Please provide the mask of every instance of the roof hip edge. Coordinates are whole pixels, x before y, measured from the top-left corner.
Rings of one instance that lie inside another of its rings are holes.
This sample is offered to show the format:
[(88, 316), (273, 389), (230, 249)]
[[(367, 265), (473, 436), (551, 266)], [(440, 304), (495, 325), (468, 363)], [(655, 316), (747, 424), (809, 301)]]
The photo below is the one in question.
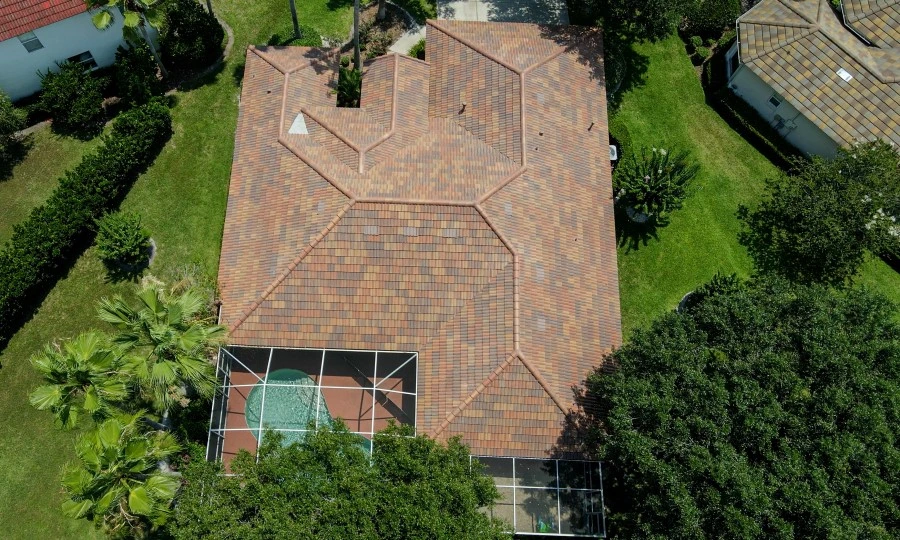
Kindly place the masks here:
[(356, 199), (351, 199), (324, 228), (300, 253), (288, 266), (263, 292), (257, 300), (255, 300), (229, 328), (229, 333), (234, 332), (266, 299), (299, 265), (306, 257), (331, 231), (340, 222), (343, 217), (356, 202)]
[(441, 26), (436, 20), (428, 20), (426, 24), (434, 28), (492, 61), (500, 65), (521, 76), (523, 71), (509, 64), (490, 52), (470, 41), (455, 34), (450, 30)]

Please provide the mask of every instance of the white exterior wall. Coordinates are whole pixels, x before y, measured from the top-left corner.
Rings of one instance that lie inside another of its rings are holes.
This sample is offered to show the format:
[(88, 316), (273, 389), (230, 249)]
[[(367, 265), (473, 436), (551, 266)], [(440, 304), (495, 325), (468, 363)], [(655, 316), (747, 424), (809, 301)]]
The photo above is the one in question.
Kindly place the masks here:
[(92, 23), (90, 14), (86, 12), (32, 31), (42, 44), (43, 48), (29, 53), (17, 37), (0, 42), (0, 87), (13, 101), (32, 94), (40, 89), (41, 83), (38, 71), (45, 73), (48, 69), (57, 70), (56, 62), (62, 63), (68, 58), (89, 50), (100, 68), (114, 63), (117, 47), (123, 43), (122, 32), (122, 16), (116, 12), (113, 24), (104, 31), (97, 30)]
[[(826, 157), (831, 157), (835, 155), (839, 145), (818, 127), (803, 115), (784, 98), (778, 108), (772, 105), (769, 100), (775, 92), (769, 85), (744, 65), (740, 65), (729, 81), (730, 88), (739, 96), (750, 105), (773, 127), (777, 127), (779, 121), (776, 116), (780, 117), (785, 125), (777, 131), (789, 142), (807, 155), (818, 155)], [(788, 121), (794, 122), (793, 129)]]

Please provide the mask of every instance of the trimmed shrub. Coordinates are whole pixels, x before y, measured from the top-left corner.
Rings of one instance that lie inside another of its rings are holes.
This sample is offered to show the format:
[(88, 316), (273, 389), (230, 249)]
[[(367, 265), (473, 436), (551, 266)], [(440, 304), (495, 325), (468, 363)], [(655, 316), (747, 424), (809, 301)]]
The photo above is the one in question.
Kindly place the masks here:
[(426, 42), (425, 38), (423, 38), (420, 40), (409, 49), (408, 54), (409, 56), (417, 58), (421, 60), (425, 60), (425, 52)]
[(632, 155), (632, 145), (630, 133), (624, 122), (620, 120), (618, 114), (610, 117), (608, 122), (609, 128), (609, 135), (619, 143), (619, 162)]
[(163, 85), (157, 74), (157, 66), (149, 47), (145, 42), (141, 41), (132, 45), (129, 49), (119, 47), (116, 54), (116, 60), (114, 66), (114, 79), (117, 94), (129, 108), (147, 103), (152, 97), (163, 94)]
[(6, 159), (9, 153), (16, 141), (15, 133), (25, 127), (25, 116), (24, 112), (14, 107), (8, 96), (0, 90), (0, 159)]
[(169, 0), (166, 4), (166, 22), (161, 32), (160, 41), (163, 63), (174, 70), (191, 70), (203, 68), (211, 64), (221, 54), (223, 47), (224, 31), (218, 21), (195, 0)]
[(734, 26), (736, 20), (742, 13), (740, 0), (693, 0), (687, 7), (682, 24), (682, 30), (690, 35), (694, 35), (709, 38), (718, 38), (724, 29)]
[(378, 31), (371, 34), (365, 45), (366, 49), (366, 59), (372, 59), (386, 54), (393, 41), (389, 32)]
[(717, 43), (718, 47), (721, 48), (730, 47), (731, 44), (736, 37), (736, 32), (734, 29), (730, 29), (722, 34)]
[(95, 241), (100, 259), (109, 269), (121, 266), (138, 267), (147, 262), (148, 254), (150, 247), (150, 234), (142, 227), (140, 215), (133, 213), (116, 212), (107, 214), (97, 222), (97, 236)]
[(112, 126), (111, 133), (103, 136), (102, 144), (96, 151), (85, 156), (80, 163), (61, 178), (58, 186), (46, 203), (34, 209), (26, 220), (14, 227), (12, 236), (0, 252), (0, 344), (12, 335), (29, 311), (33, 301), (53, 285), (60, 271), (77, 257), (93, 229), (96, 219), (119, 202), (137, 176), (152, 162), (171, 134), (171, 119), (168, 109), (157, 99), (148, 104), (122, 113)]
[(703, 41), (701, 37), (694, 35), (696, 36), (691, 36), (689, 41), (693, 49), (695, 50), (703, 45)]
[(102, 130), (104, 116), (102, 90), (102, 83), (79, 64), (71, 62), (60, 64), (58, 72), (49, 71), (41, 76), (42, 84), (42, 93), (39, 106), (51, 116), (53, 131), (84, 137), (93, 137)]
[(654, 218), (664, 217), (670, 212), (680, 208), (687, 195), (687, 187), (699, 170), (699, 166), (691, 162), (688, 151), (670, 151), (654, 148), (648, 153), (646, 148), (641, 148), (640, 154), (634, 154), (621, 161), (615, 172), (613, 179), (613, 186), (618, 202), (625, 207)]
[(704, 46), (702, 46), (697, 48), (694, 55), (696, 60), (696, 64), (701, 64), (707, 60), (710, 57), (711, 53), (710, 49)]
[(358, 108), (360, 106), (362, 77), (360, 69), (340, 68), (337, 92), (337, 103), (338, 107)]
[(316, 29), (310, 26), (300, 25), (300, 32), (301, 36), (298, 40), (294, 38), (294, 29), (292, 24), (289, 24), (271, 36), (267, 43), (270, 46), (284, 46), (291, 45), (296, 46), (319, 47), (323, 45), (321, 37)]

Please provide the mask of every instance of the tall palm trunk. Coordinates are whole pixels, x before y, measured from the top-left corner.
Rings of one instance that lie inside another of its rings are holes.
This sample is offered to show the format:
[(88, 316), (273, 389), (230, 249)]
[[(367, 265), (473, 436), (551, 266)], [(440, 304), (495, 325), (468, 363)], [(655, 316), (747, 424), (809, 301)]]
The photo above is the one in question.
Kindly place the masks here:
[(378, 9), (376, 19), (380, 21), (385, 19), (386, 15), (386, 0), (378, 0)]
[(213, 15), (214, 15), (213, 10), (211, 4), (211, 0), (206, 0), (206, 4), (208, 9), (208, 12)]
[(361, 69), (360, 49), (359, 38), (359, 21), (360, 15), (359, 0), (354, 0), (354, 60), (356, 69)]
[(148, 34), (146, 30), (145, 24), (141, 24), (140, 29), (142, 36), (145, 41), (149, 46), (151, 52), (164, 78), (168, 78), (169, 74), (165, 67), (159, 54), (152, 40)]
[(298, 39), (301, 37), (300, 32), (296, 10), (295, 4), (295, 0), (290, 0), (289, 2), (291, 11), (292, 19), (294, 30), (294, 39)]

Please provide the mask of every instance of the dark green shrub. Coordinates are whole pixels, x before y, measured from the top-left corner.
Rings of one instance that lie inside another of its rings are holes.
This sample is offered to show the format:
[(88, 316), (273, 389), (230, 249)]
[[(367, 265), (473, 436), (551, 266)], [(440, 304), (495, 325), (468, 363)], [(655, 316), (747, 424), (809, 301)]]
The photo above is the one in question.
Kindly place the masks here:
[(129, 49), (119, 47), (116, 54), (116, 60), (114, 66), (114, 78), (117, 94), (125, 104), (131, 107), (147, 103), (153, 96), (162, 95), (164, 89), (161, 81), (157, 75), (157, 66), (149, 47), (145, 42), (141, 41), (132, 45)]
[(710, 49), (704, 46), (702, 46), (697, 48), (694, 54), (697, 63), (699, 64), (704, 62), (710, 57), (711, 53)]
[(343, 68), (347, 68), (349, 67), (351, 62), (351, 58), (350, 57), (345, 55), (341, 57), (340, 62), (340, 66)]
[(777, 131), (748, 104), (725, 86), (713, 93), (711, 102), (721, 116), (749, 142), (769, 159), (783, 169), (789, 168), (792, 161), (796, 159), (804, 159), (803, 154), (795, 147), (781, 137)]
[(338, 107), (345, 107), (356, 108), (360, 106), (362, 76), (361, 71), (357, 69), (340, 68), (337, 92), (337, 103)]
[(8, 154), (17, 140), (14, 134), (25, 127), (25, 116), (24, 112), (14, 107), (11, 101), (6, 94), (0, 91), (0, 160), (7, 159)]
[(97, 222), (97, 235), (95, 241), (99, 257), (108, 268), (122, 266), (137, 267), (146, 263), (150, 246), (150, 234), (142, 227), (140, 215), (133, 213), (116, 212), (107, 214)]
[(687, 189), (690, 182), (699, 170), (699, 166), (690, 162), (688, 151), (670, 151), (654, 148), (648, 153), (646, 148), (642, 148), (639, 154), (630, 155), (620, 162), (613, 177), (613, 185), (618, 204), (653, 218), (665, 217), (669, 212), (680, 208), (687, 195)]
[(191, 70), (203, 68), (214, 62), (223, 50), (224, 31), (218, 21), (195, 0), (168, 0), (166, 7), (166, 22), (161, 32), (160, 41), (163, 63), (173, 70)]
[(724, 32), (717, 42), (718, 47), (722, 48), (729, 47), (733, 41), (736, 37), (736, 32), (734, 29), (730, 29)]
[(682, 26), (682, 30), (690, 35), (700, 36), (706, 38), (718, 38), (724, 29), (734, 26), (736, 19), (741, 15), (741, 7), (740, 0), (692, 0), (685, 10)]
[(690, 37), (690, 43), (693, 49), (695, 50), (703, 45), (703, 41), (701, 37), (696, 35)]
[(321, 35), (312, 27), (304, 25), (300, 25), (300, 38), (295, 39), (293, 25), (286, 26), (271, 36), (267, 43), (270, 46), (285, 46), (289, 45), (296, 46), (319, 47), (322, 46)]
[(417, 58), (421, 60), (425, 60), (425, 52), (426, 42), (425, 38), (423, 38), (412, 46), (408, 52), (409, 56)]
[(0, 343), (8, 339), (28, 313), (35, 299), (40, 297), (54, 282), (60, 271), (80, 253), (94, 226), (96, 219), (119, 202), (139, 173), (151, 163), (171, 134), (171, 119), (168, 109), (157, 99), (148, 104), (122, 113), (113, 124), (111, 133), (103, 136), (102, 145), (94, 152), (86, 155), (78, 165), (64, 175), (46, 203), (34, 209), (26, 220), (14, 227), (12, 236), (0, 252)]
[(101, 131), (104, 121), (102, 86), (101, 81), (91, 75), (82, 65), (71, 62), (67, 62), (59, 66), (59, 72), (49, 71), (41, 76), (42, 88), (40, 107), (51, 116), (53, 131), (84, 137), (92, 137)]
[(370, 59), (385, 55), (387, 52), (393, 41), (391, 36), (388, 32), (378, 31), (371, 34), (366, 44), (366, 58)]

